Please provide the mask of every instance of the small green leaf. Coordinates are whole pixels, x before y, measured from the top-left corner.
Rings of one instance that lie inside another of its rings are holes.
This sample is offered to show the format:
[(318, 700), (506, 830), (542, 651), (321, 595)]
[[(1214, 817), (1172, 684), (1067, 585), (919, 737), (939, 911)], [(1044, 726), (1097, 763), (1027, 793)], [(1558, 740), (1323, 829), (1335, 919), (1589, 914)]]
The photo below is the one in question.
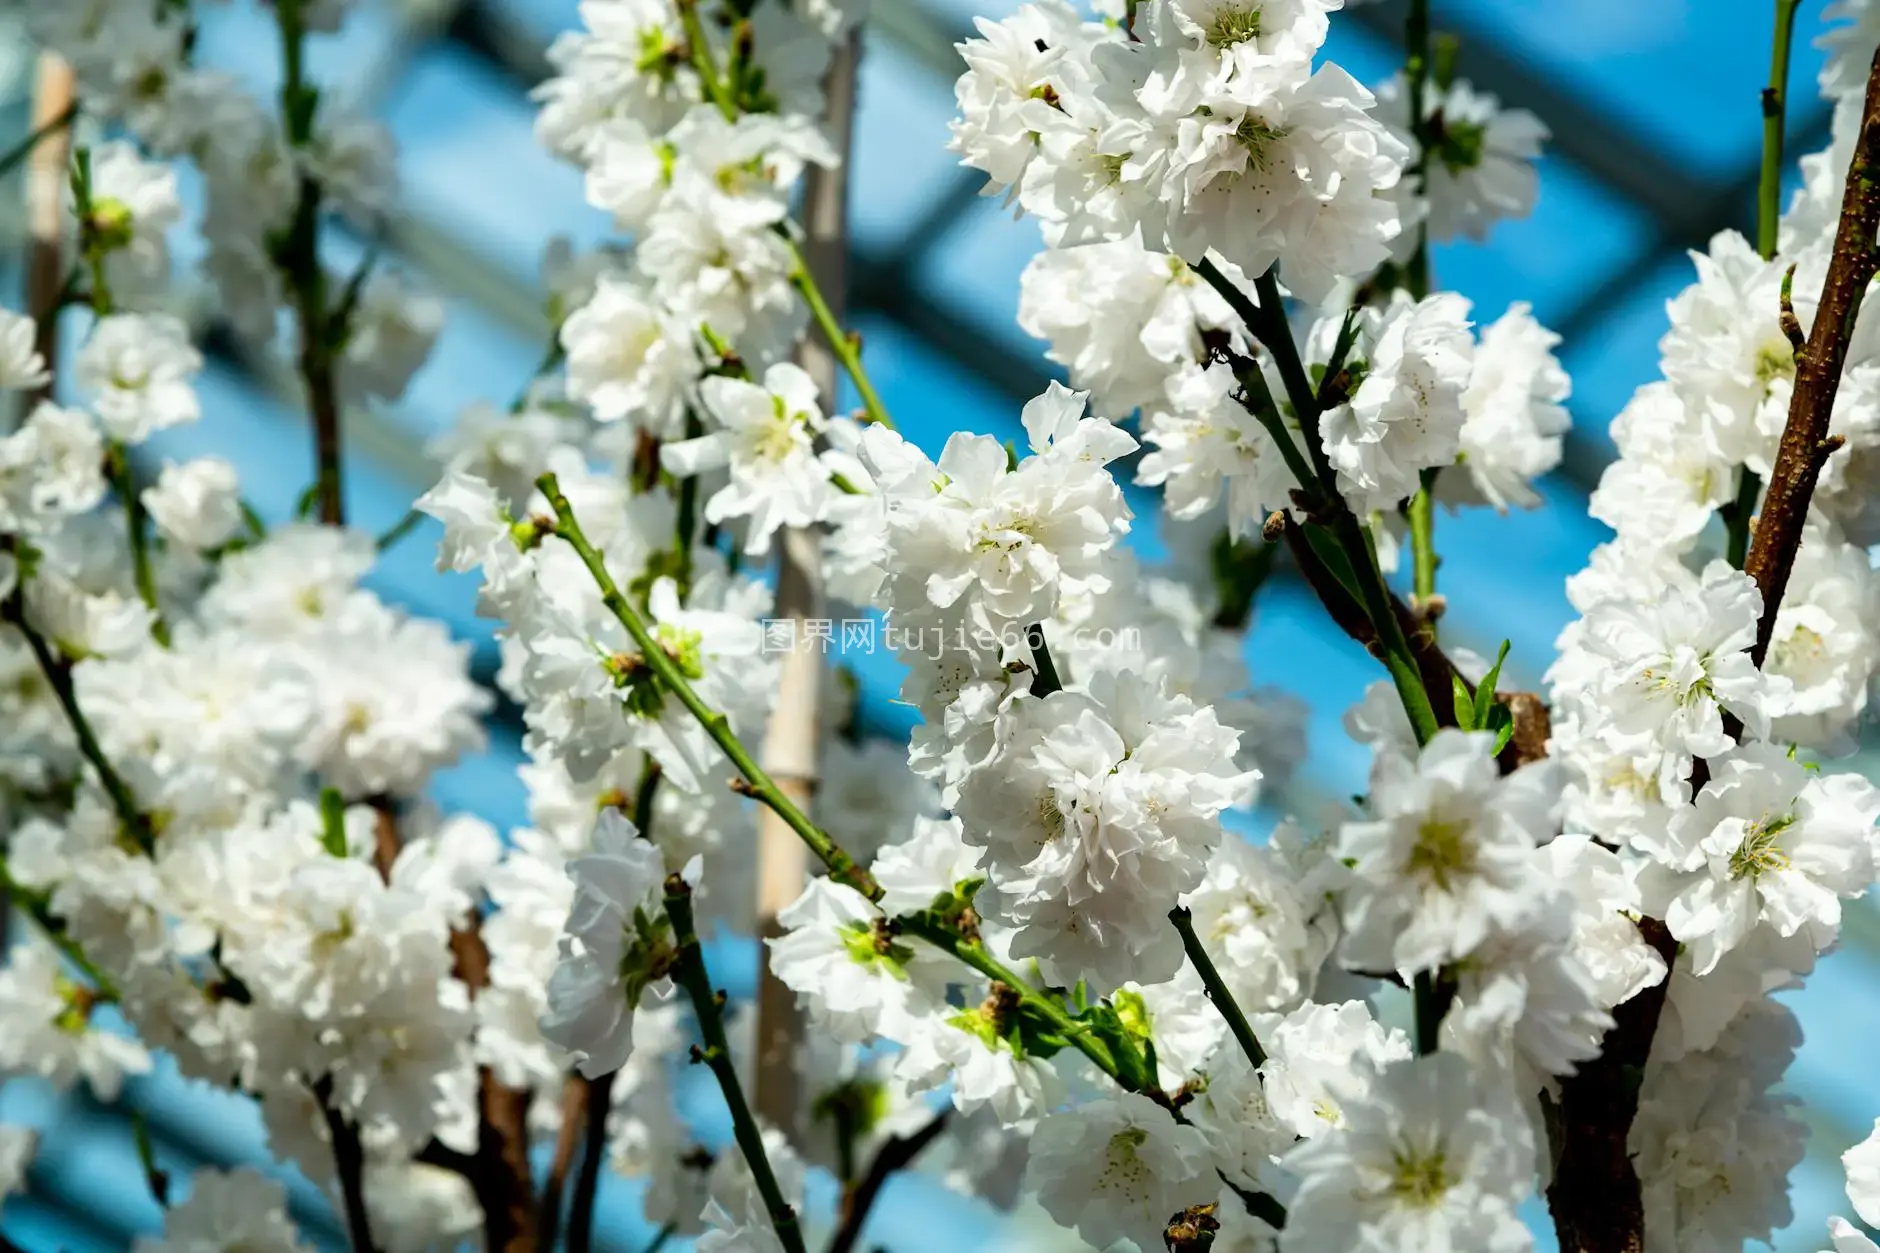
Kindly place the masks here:
[(1492, 706), (1483, 729), (1495, 733), (1494, 753), (1499, 754), (1511, 740), (1515, 730), (1513, 718), (1505, 706), (1497, 704)]
[(319, 483), (316, 481), (305, 489), (297, 499), (295, 510), (297, 516), (303, 519), (312, 516), (319, 498)]
[(1477, 729), (1475, 703), (1466, 684), (1459, 675), (1452, 675), (1454, 710), (1457, 726), (1464, 731), (1472, 731)]
[(132, 1115), (132, 1132), (137, 1154), (147, 1182), (153, 1196), (161, 1206), (167, 1207), (169, 1203), (169, 1174), (157, 1166), (151, 1137), (146, 1116), (142, 1111), (134, 1111)]
[(326, 852), (335, 857), (347, 857), (348, 849), (345, 827), (345, 802), (338, 790), (328, 786), (321, 791), (320, 808), (322, 819), (322, 845)]
[(1478, 686), (1475, 695), (1475, 726), (1486, 727), (1490, 708), (1496, 704), (1495, 695), (1501, 671), (1510, 648), (1510, 641), (1504, 640), (1501, 645), (1495, 662)]

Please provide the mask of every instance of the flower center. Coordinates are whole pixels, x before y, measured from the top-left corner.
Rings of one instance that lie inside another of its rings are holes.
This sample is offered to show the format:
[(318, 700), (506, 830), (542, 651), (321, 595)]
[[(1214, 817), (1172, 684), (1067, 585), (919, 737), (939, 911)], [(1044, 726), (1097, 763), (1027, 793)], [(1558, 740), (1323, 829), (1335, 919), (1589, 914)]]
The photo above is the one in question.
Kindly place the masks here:
[(1261, 32), (1261, 15), (1259, 6), (1248, 9), (1228, 7), (1218, 11), (1206, 32), (1206, 40), (1213, 47), (1223, 49), (1258, 38)]
[(1775, 380), (1794, 377), (1796, 367), (1793, 348), (1785, 340), (1764, 345), (1757, 353), (1754, 363), (1755, 377), (1761, 391), (1766, 396)]
[(1038, 842), (1041, 847), (1056, 842), (1065, 834), (1067, 820), (1052, 791), (1048, 790), (1037, 799), (1035, 810), (1035, 821), (1042, 835)]
[(1233, 133), (1234, 138), (1248, 152), (1248, 164), (1251, 169), (1263, 171), (1271, 155), (1271, 149), (1288, 133), (1282, 128), (1276, 127), (1250, 113), (1243, 117)]
[(1790, 866), (1791, 858), (1780, 845), (1780, 835), (1797, 822), (1794, 814), (1784, 814), (1775, 816), (1766, 816), (1749, 827), (1742, 841), (1729, 857), (1729, 869), (1733, 880), (1758, 879), (1766, 872), (1783, 870)]
[(1432, 817), (1424, 820), (1418, 827), (1416, 840), (1411, 850), (1406, 867), (1410, 873), (1433, 882), (1440, 890), (1449, 891), (1453, 880), (1473, 873), (1475, 866), (1475, 851), (1468, 839), (1470, 824), (1465, 821), (1445, 820)]
[(1137, 1193), (1150, 1178), (1150, 1172), (1141, 1159), (1138, 1151), (1148, 1138), (1146, 1130), (1131, 1125), (1121, 1130), (1110, 1138), (1105, 1150), (1105, 1166), (1099, 1180), (1099, 1191)]
[(1405, 1204), (1417, 1208), (1430, 1208), (1438, 1204), (1455, 1181), (1447, 1172), (1445, 1159), (1440, 1149), (1425, 1153), (1414, 1150), (1398, 1152), (1394, 1160), (1394, 1173), (1390, 1186), (1390, 1194)]
[(1772, 647), (1774, 668), (1779, 672), (1786, 673), (1808, 663), (1821, 661), (1825, 655), (1825, 639), (1821, 634), (1805, 626), (1797, 626), (1783, 638), (1774, 642)]

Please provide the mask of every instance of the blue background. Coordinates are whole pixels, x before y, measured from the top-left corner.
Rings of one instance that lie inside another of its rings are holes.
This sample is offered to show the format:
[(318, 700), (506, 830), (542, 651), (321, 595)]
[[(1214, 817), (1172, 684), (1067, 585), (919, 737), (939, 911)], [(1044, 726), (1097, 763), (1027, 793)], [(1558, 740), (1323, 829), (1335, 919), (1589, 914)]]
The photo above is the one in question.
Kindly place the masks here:
[[(1436, 25), (1462, 35), (1461, 76), (1541, 115), (1554, 132), (1534, 217), (1500, 226), (1487, 244), (1438, 248), (1437, 280), (1472, 297), (1483, 322), (1520, 299), (1567, 338), (1561, 353), (1574, 381), (1574, 429), (1565, 466), (1543, 484), (1549, 508), (1502, 519), (1484, 511), (1438, 521), (1449, 638), (1490, 651), (1503, 635), (1513, 640), (1509, 674), (1533, 687), (1569, 612), (1561, 585), (1604, 534), (1584, 513), (1586, 494), (1612, 450), (1605, 426), (1633, 389), (1654, 374), (1666, 300), (1690, 280), (1685, 252), (1722, 226), (1750, 227), (1760, 138), (1758, 93), (1767, 71), (1770, 0), (1435, 0)], [(546, 71), (539, 49), (577, 20), (573, 0), (433, 0), (428, 11), (363, 0), (343, 36), (315, 39), (311, 72), (335, 93), (368, 103), (397, 135), (403, 188), (387, 252), (448, 298), (450, 319), (435, 354), (401, 405), (348, 415), (348, 493), (353, 521), (374, 531), (393, 524), (432, 477), (422, 446), (472, 400), (509, 398), (532, 370), (547, 336), (535, 271), (543, 244), (556, 233), (590, 245), (607, 235), (605, 217), (583, 204), (579, 176), (534, 145), (526, 89)], [(1014, 324), (1019, 272), (1039, 245), (1034, 224), (1013, 221), (944, 150), (960, 39), (976, 13), (1004, 14), (1012, 0), (878, 0), (863, 62), (852, 182), (855, 316), (873, 376), (904, 430), (933, 451), (954, 428), (1013, 434), (1019, 405), (1051, 376), (1039, 350)], [(131, 1083), (119, 1110), (17, 1080), (0, 1090), (0, 1118), (46, 1128), (27, 1194), (6, 1203), (3, 1230), (28, 1250), (121, 1248), (160, 1217), (142, 1184), (123, 1110), (144, 1112), (168, 1169), (258, 1160), (263, 1141), (252, 1110), (162, 1072)], [(1867, 1050), (1880, 1034), (1880, 917), (1865, 900), (1851, 909), (1844, 946), (1791, 1001), (1808, 1040), (1784, 1087), (1804, 1100), (1812, 1131), (1809, 1159), (1793, 1179), (1797, 1222), (1776, 1241), (1783, 1251), (1823, 1248), (1825, 1216), (1848, 1212), (1837, 1159), (1880, 1115), (1880, 1077)], [(1305, 812), (1360, 787), (1364, 761), (1337, 721), (1378, 671), (1326, 625), (1305, 590), (1281, 580), (1266, 590), (1246, 649), (1256, 682), (1287, 688), (1312, 703), (1311, 756), (1288, 801)], [(203, 382), (207, 419), (162, 444), (170, 457), (214, 451), (237, 462), (249, 496), (285, 512), (310, 477), (310, 450), (292, 381), (265, 363), (216, 356)], [(915, 1179), (886, 1204), (870, 1241), (906, 1253), (994, 1244), (1052, 1247), (1036, 1229), (996, 1230), (986, 1213)], [(494, 671), (487, 624), (473, 617), (471, 582), (433, 572), (436, 531), (428, 524), (388, 555), (372, 581), (380, 593), (479, 641), (479, 671)], [(278, 72), (271, 14), (250, 1), (204, 6), (199, 56), (272, 93)], [(435, 799), (509, 827), (524, 816), (513, 724), (496, 727), (490, 750), (438, 778)], [(1329, 55), (1366, 81), (1382, 81), (1400, 64), (1401, 0), (1336, 15)], [(1814, 96), (1820, 4), (1806, 6), (1799, 28), (1790, 117), (1791, 155), (1825, 143), (1827, 111)], [(642, 1247), (633, 1187), (618, 1180), (605, 1191), (601, 1243), (610, 1250)], [(906, 726), (887, 665), (863, 672), (870, 721), (885, 731)], [(734, 990), (749, 985), (750, 949), (721, 945), (715, 973)], [(319, 1241), (339, 1239), (319, 1197), (297, 1184), (297, 1208)], [(335, 264), (348, 265), (362, 243), (336, 230), (326, 244)], [(24, 105), (15, 100), (9, 132), (24, 132)]]

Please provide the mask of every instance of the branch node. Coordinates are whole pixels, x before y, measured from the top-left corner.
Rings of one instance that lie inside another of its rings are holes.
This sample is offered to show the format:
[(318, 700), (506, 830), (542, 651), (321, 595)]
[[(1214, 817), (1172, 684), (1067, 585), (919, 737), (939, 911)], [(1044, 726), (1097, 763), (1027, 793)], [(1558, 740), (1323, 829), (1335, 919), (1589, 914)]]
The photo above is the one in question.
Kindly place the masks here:
[(1806, 339), (1793, 308), (1792, 287), (1796, 266), (1793, 262), (1785, 271), (1780, 290), (1780, 327), (1792, 347), (1796, 360), (1800, 360), (1806, 349)]

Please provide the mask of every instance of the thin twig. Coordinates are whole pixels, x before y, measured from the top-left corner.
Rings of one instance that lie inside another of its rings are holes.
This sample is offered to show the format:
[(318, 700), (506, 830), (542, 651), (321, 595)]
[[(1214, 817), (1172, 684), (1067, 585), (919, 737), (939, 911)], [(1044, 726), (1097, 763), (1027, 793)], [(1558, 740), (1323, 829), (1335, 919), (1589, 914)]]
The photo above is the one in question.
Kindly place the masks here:
[(611, 1094), (617, 1072), (608, 1072), (590, 1081), (584, 1121), (582, 1154), (570, 1206), (567, 1247), (568, 1253), (590, 1253), (601, 1168), (606, 1155), (606, 1123), (611, 1110)]
[[(693, 1060), (706, 1065), (716, 1078), (732, 1121), (734, 1136), (785, 1253), (805, 1253), (805, 1243), (795, 1211), (783, 1195), (765, 1148), (762, 1133), (745, 1097), (731, 1054), (722, 1014), (722, 995), (712, 986), (697, 935), (691, 903), (692, 890), (681, 875), (671, 875), (665, 883), (665, 907), (672, 926), (676, 954), (672, 977), (687, 993), (697, 1018), (703, 1045), (694, 1049)], [(578, 1253), (571, 1241), (570, 1253)]]
[(150, 631), (153, 639), (165, 649), (171, 645), (171, 634), (159, 601), (149, 549), (149, 527), (147, 513), (133, 473), (128, 451), (120, 441), (112, 440), (107, 445), (106, 464), (111, 482), (123, 504), (133, 569), (134, 584), (151, 615)]
[(566, 1181), (573, 1164), (574, 1155), (581, 1143), (591, 1092), (591, 1082), (577, 1072), (571, 1071), (564, 1077), (561, 1098), (561, 1123), (549, 1169), (538, 1201), (536, 1225), (537, 1243), (540, 1248), (551, 1250), (556, 1247)]
[(1256, 1071), (1264, 1064), (1268, 1056), (1195, 931), (1191, 911), (1182, 905), (1169, 911), (1169, 918), (1181, 936), (1185, 952), (1202, 980), (1208, 996)]
[(33, 130), (11, 149), (0, 156), (0, 178), (8, 175), (32, 153), (42, 141), (68, 127), (78, 114), (78, 103), (73, 99), (48, 120), (36, 123)]
[[(327, 311), (327, 278), (318, 247), (323, 195), (320, 181), (303, 171), (300, 175), (293, 214), (277, 259), (292, 293), (300, 344), (299, 367), (306, 390), (315, 446), (316, 493), (320, 520), (329, 526), (345, 524), (340, 408), (333, 348), (339, 333)], [(304, 80), (305, 0), (278, 0), (276, 11), (281, 45), (282, 75), (280, 107), (287, 140), (294, 149), (304, 149), (311, 143), (318, 95)]]
[(786, 796), (731, 730), (727, 717), (704, 703), (669, 653), (653, 638), (642, 615), (619, 590), (599, 553), (586, 538), (554, 474), (544, 474), (535, 482), (556, 514), (554, 533), (574, 548), (595, 581), (605, 606), (631, 635), (646, 664), (665, 687), (687, 708), (748, 782), (751, 793), (775, 810), (828, 868), (833, 879), (853, 886), (875, 900), (881, 893), (870, 875), (809, 819), (802, 809)]
[(676, 1223), (668, 1222), (659, 1229), (648, 1244), (640, 1253), (659, 1253), (677, 1232)]
[[(1417, 147), (1413, 165), (1404, 176), (1415, 180), (1418, 192), (1427, 202), (1433, 149), (1439, 140), (1438, 128), (1427, 114), (1426, 106), (1431, 67), (1430, 0), (1410, 0), (1405, 28), (1407, 101), (1410, 128)], [(1407, 285), (1412, 296), (1419, 300), (1430, 292), (1430, 274), (1428, 216), (1426, 212), (1418, 220), (1416, 245), (1406, 269)]]
[(43, 675), (51, 687), (68, 720), (82, 755), (94, 771), (130, 837), (146, 854), (155, 848), (154, 828), (149, 816), (142, 811), (132, 791), (106, 757), (86, 716), (79, 705), (68, 667), (62, 658), (56, 657), (47, 640), (24, 620), (20, 593), (17, 589), (0, 614), (0, 620), (10, 621), (26, 640)]
[(894, 1174), (911, 1166), (925, 1149), (944, 1132), (951, 1110), (943, 1109), (910, 1136), (890, 1136), (877, 1151), (864, 1177), (852, 1188), (845, 1190), (841, 1203), (841, 1220), (827, 1247), (826, 1253), (851, 1253), (884, 1186)]
[[(1275, 360), (1287, 399), (1298, 422), (1313, 474), (1299, 483), (1309, 509), (1324, 515), (1322, 522), (1338, 542), (1357, 584), (1356, 592), (1375, 629), (1380, 647), (1375, 651), (1392, 678), (1419, 742), (1426, 742), (1441, 725), (1409, 640), (1391, 605), (1392, 597), (1379, 569), (1370, 535), (1343, 498), (1321, 438), (1319, 397), (1299, 355), (1286, 315), (1276, 276), (1271, 269), (1256, 279), (1257, 305), (1205, 258), (1195, 270), (1216, 289)], [(1243, 385), (1267, 390), (1258, 370), (1252, 371)], [(1274, 438), (1285, 436), (1282, 427)]]
[(856, 389), (868, 421), (894, 430), (895, 425), (861, 360), (859, 343), (854, 335), (844, 330), (830, 307), (795, 242), (785, 239), (793, 258), (789, 279), (804, 299), (829, 348), (841, 363)]
[(1807, 345), (1798, 358), (1791, 407), (1744, 569), (1754, 578), (1763, 598), (1762, 615), (1752, 656), (1760, 667), (1765, 659), (1790, 574), (1800, 547), (1816, 482), (1827, 457), (1838, 445), (1830, 439), (1829, 429), (1845, 356), (1866, 289), (1876, 271), (1876, 232), (1880, 230), (1880, 53), (1875, 54), (1827, 276)]
[(357, 1127), (332, 1105), (332, 1082), (330, 1077), (323, 1077), (311, 1087), (328, 1127), (349, 1235), (352, 1253), (374, 1253), (376, 1246), (372, 1236), (364, 1192), (364, 1155)]

